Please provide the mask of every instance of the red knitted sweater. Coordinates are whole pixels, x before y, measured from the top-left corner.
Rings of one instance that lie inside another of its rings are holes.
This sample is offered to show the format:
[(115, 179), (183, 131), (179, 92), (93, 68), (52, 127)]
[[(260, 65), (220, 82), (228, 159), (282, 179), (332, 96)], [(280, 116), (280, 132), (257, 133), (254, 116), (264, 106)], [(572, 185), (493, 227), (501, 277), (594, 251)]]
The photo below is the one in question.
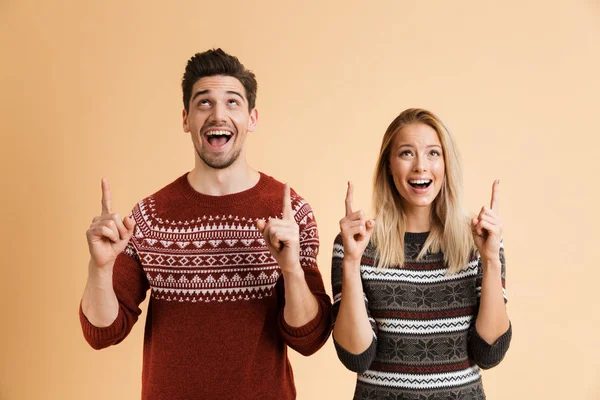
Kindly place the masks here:
[(317, 316), (304, 326), (293, 328), (283, 320), (284, 292), (281, 270), (267, 248), (264, 240), (254, 224), (258, 218), (281, 217), (283, 184), (262, 173), (259, 182), (249, 190), (225, 196), (209, 196), (198, 193), (189, 185), (186, 174), (136, 205), (132, 214), (136, 222), (135, 232), (126, 249), (116, 260), (113, 275), (114, 290), (119, 301), (119, 313), (113, 324), (105, 328), (98, 328), (90, 324), (80, 309), (80, 320), (85, 338), (93, 348), (98, 349), (119, 343), (127, 336), (141, 312), (139, 306), (150, 288), (150, 298), (145, 330), (142, 382), (142, 399), (294, 399), (296, 395), (291, 367), (287, 355), (287, 345), (305, 355), (314, 354), (326, 341), (331, 331), (331, 304), (316, 263), (319, 241), (314, 215), (308, 204), (292, 190), (292, 206), (300, 231), (300, 259), (308, 285), (318, 301), (319, 309)]

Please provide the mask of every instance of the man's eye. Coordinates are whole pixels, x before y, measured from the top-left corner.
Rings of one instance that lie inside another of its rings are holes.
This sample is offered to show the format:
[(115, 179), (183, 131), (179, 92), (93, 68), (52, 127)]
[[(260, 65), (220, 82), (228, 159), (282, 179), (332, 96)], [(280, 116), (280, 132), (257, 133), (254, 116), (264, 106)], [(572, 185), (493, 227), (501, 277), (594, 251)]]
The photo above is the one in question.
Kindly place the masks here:
[(234, 99), (230, 99), (229, 102), (230, 105), (238, 105), (239, 103), (238, 101)]

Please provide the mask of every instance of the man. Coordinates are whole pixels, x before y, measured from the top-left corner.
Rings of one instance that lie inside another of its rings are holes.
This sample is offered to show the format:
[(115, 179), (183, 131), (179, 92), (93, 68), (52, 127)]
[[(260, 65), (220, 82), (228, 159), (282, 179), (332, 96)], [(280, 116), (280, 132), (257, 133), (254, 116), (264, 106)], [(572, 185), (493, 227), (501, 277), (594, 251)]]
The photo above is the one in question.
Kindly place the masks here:
[(286, 345), (305, 355), (314, 354), (326, 341), (331, 331), (331, 304), (316, 263), (319, 243), (315, 220), (310, 206), (287, 185), (251, 168), (246, 161), (246, 136), (256, 128), (258, 117), (255, 102), (257, 86), (255, 78), (236, 58), (218, 49), (196, 54), (188, 62), (183, 79), (183, 128), (191, 137), (196, 152), (194, 169), (136, 205), (131, 215), (123, 219), (112, 211), (110, 186), (102, 179), (102, 214), (94, 219), (87, 233), (90, 256), (88, 279), (81, 303), (80, 318), (84, 336), (92, 347), (98, 349), (119, 343), (127, 336), (142, 310), (138, 307), (150, 288), (150, 299), (145, 331), (142, 382), (142, 399), (294, 399), (296, 394)]

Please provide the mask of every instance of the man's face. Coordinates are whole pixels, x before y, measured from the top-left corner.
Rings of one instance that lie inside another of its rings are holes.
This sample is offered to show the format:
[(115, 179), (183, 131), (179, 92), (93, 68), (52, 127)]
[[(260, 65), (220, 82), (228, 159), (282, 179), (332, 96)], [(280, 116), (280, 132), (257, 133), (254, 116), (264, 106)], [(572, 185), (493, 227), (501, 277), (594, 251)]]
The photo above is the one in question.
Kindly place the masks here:
[(183, 128), (186, 133), (190, 133), (197, 154), (207, 166), (217, 169), (224, 169), (232, 165), (243, 152), (247, 132), (253, 132), (257, 123), (257, 109), (248, 111), (248, 104), (244, 87), (238, 79), (228, 76), (217, 75), (202, 78), (193, 85), (189, 108), (189, 112), (183, 111)]

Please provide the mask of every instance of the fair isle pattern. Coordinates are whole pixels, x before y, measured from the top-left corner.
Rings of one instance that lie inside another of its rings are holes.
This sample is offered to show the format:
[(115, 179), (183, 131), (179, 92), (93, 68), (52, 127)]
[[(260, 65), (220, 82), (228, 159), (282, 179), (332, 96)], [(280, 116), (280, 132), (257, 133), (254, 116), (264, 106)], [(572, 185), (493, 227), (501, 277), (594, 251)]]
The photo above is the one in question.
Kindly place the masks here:
[[(154, 197), (150, 196), (136, 205), (131, 216), (136, 220), (134, 236), (125, 250), (126, 254), (140, 261), (151, 289), (151, 296), (157, 300), (198, 303), (197, 302), (252, 300), (271, 296), (282, 271), (270, 253), (262, 236), (255, 226), (256, 219), (233, 215), (203, 215), (191, 220), (183, 221), (164, 220), (157, 216)], [(300, 228), (300, 262), (303, 267), (317, 268), (316, 255), (318, 249), (318, 234), (313, 213), (308, 205), (302, 198), (292, 195), (292, 205), (296, 221)]]
[(475, 400), (486, 399), (481, 385), (476, 381), (471, 384), (463, 387), (452, 390), (446, 390), (440, 395), (435, 394), (431, 395), (425, 394), (423, 390), (415, 389), (403, 389), (401, 392), (393, 393), (386, 387), (377, 385), (371, 385), (364, 383), (361, 388), (359, 396), (355, 396), (355, 399), (364, 400)]
[(425, 283), (442, 282), (455, 280), (459, 280), (465, 276), (475, 276), (477, 273), (477, 260), (475, 259), (470, 261), (466, 270), (460, 275), (454, 275), (448, 276), (445, 269), (427, 270), (416, 270), (390, 269), (382, 270), (372, 266), (361, 266), (361, 275), (364, 280), (376, 280), (399, 281), (404, 281), (414, 283)]
[(357, 380), (376, 385), (415, 389), (443, 388), (452, 386), (461, 385), (475, 381), (480, 378), (479, 368), (475, 366), (456, 372), (441, 374), (430, 374), (424, 375), (393, 373), (377, 371), (368, 371), (360, 375)]
[(421, 334), (427, 334), (433, 331), (440, 332), (448, 332), (461, 331), (469, 328), (472, 317), (470, 316), (464, 316), (462, 317), (447, 319), (425, 320), (409, 320), (397, 319), (381, 318), (377, 321), (379, 330), (381, 331), (394, 333)]
[[(454, 399), (485, 400), (481, 379), (480, 368), (469, 357), (468, 350), (469, 334), (477, 309), (480, 295), (482, 271), (479, 257), (474, 253), (466, 267), (458, 273), (449, 275), (443, 263), (443, 254), (428, 254), (420, 261), (415, 260), (428, 234), (406, 234), (406, 262), (403, 268), (375, 268), (376, 252), (373, 246), (369, 244), (361, 259), (361, 275), (366, 306), (376, 342), (376, 348), (373, 361), (365, 372), (358, 373), (354, 399), (417, 399), (421, 400)], [(342, 263), (344, 250), (339, 234), (334, 243), (332, 281), (334, 296), (333, 310), (335, 319), (341, 299)], [(504, 250), (501, 243), (502, 280), (504, 288), (505, 273)]]

